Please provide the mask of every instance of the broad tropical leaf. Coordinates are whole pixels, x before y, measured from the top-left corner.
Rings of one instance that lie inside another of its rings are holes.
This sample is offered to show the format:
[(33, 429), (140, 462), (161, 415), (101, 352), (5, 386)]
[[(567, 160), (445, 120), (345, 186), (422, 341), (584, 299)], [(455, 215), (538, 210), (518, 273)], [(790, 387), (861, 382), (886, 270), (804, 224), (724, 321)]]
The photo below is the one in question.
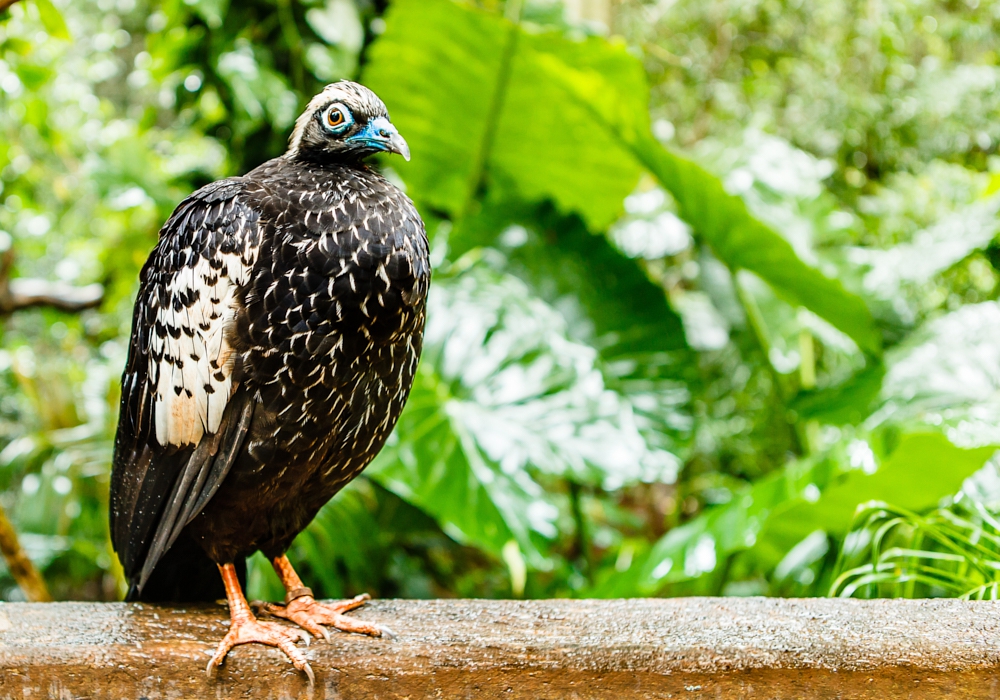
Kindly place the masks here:
[(944, 435), (933, 433), (918, 433), (903, 437), (898, 446), (880, 466), (872, 454), (860, 467), (850, 471), (827, 487), (815, 503), (804, 500), (790, 501), (768, 521), (758, 540), (754, 555), (763, 571), (776, 565), (795, 545), (812, 532), (821, 530), (842, 536), (848, 532), (858, 505), (875, 500), (890, 502), (898, 507), (913, 511), (926, 510), (959, 491), (964, 480), (982, 467), (996, 450), (995, 446), (964, 449), (955, 446)]
[(966, 446), (1000, 444), (1000, 302), (983, 302), (962, 307), (951, 313), (926, 323), (904, 342), (887, 354), (887, 373), (882, 386), (882, 407), (875, 416), (876, 421), (932, 426), (943, 431), (954, 443)]
[(712, 508), (693, 520), (670, 531), (658, 541), (646, 555), (636, 559), (628, 570), (611, 577), (599, 588), (600, 595), (615, 596), (653, 595), (666, 584), (696, 578), (714, 570), (726, 557), (752, 547), (774, 511), (790, 501), (796, 501), (824, 486), (838, 469), (836, 455), (797, 461), (735, 493), (729, 503)]
[(884, 300), (898, 299), (906, 286), (925, 283), (977, 250), (985, 249), (1000, 232), (1000, 195), (992, 194), (945, 217), (932, 226), (917, 233), (911, 242), (902, 243), (887, 250), (857, 247), (848, 248), (845, 252), (847, 259), (864, 270), (863, 285), (866, 293)]
[(673, 481), (680, 462), (670, 451), (647, 445), (631, 403), (605, 385), (595, 350), (567, 337), (564, 317), (533, 295), (520, 279), (475, 266), (451, 278), (439, 276), (431, 293), (423, 359), (417, 381), (395, 435), (369, 472), (377, 481), (434, 516), (452, 536), (498, 555), (510, 540), (515, 540), (533, 567), (543, 565), (547, 542), (557, 535), (561, 498), (541, 486), (546, 480), (557, 476), (611, 490), (642, 481)]
[(750, 214), (745, 203), (737, 196), (727, 193), (721, 181), (690, 160), (666, 150), (650, 132), (647, 119), (617, 99), (622, 93), (604, 76), (593, 70), (568, 70), (550, 60), (544, 60), (543, 65), (553, 80), (560, 80), (589, 111), (595, 124), (615, 139), (675, 197), (679, 214), (711, 247), (716, 256), (733, 270), (744, 269), (757, 274), (789, 302), (809, 309), (849, 336), (865, 351), (878, 355), (881, 350), (881, 340), (873, 319), (862, 299), (847, 291), (839, 281), (828, 277), (801, 260), (787, 240)]
[(494, 247), (503, 252), (506, 260), (505, 268), (525, 281), (545, 301), (559, 308), (568, 318), (570, 336), (600, 348), (603, 357), (610, 357), (683, 349), (685, 342), (679, 317), (669, 306), (662, 286), (652, 281), (636, 260), (627, 257), (613, 246), (605, 235), (591, 233), (579, 218), (561, 216), (549, 206), (533, 206), (502, 199), (491, 193), (477, 214), (462, 221), (448, 237), (449, 255), (455, 258), (478, 246)]
[(849, 529), (856, 508), (866, 501), (891, 498), (905, 508), (921, 510), (958, 491), (964, 479), (983, 466), (995, 449), (991, 447), (963, 451), (938, 434), (915, 434), (904, 437), (898, 447), (881, 466), (867, 445), (860, 440), (821, 458), (805, 459), (791, 464), (736, 494), (730, 503), (712, 508), (692, 521), (667, 533), (631, 570), (605, 583), (609, 595), (653, 594), (665, 584), (695, 578), (713, 571), (726, 557), (752, 548), (754, 565), (764, 574), (772, 570), (799, 542), (819, 529), (842, 537)]
[(557, 79), (547, 77), (541, 62), (569, 71), (571, 66), (599, 71), (618, 87), (622, 108), (643, 115), (647, 109), (647, 89), (641, 65), (621, 46), (594, 37), (574, 42), (558, 34), (529, 32), (499, 16), (446, 0), (397, 0), (386, 15), (386, 33), (373, 45), (363, 78), (387, 102), (394, 121), (411, 144), (413, 161), (398, 168), (416, 200), (460, 218), (473, 212), (475, 199), (484, 185), (499, 189), (513, 198), (530, 202), (553, 201), (564, 212), (578, 213), (594, 231), (607, 227), (621, 212), (623, 199), (635, 187), (641, 169), (606, 130), (595, 128), (594, 120)]

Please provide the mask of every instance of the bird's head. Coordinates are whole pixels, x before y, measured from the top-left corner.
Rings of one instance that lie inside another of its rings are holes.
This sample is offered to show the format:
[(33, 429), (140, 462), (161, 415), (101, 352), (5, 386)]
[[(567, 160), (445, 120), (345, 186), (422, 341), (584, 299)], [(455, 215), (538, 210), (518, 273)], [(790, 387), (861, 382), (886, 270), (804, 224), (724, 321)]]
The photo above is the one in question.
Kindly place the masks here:
[(409, 148), (389, 119), (386, 107), (374, 92), (359, 84), (348, 81), (340, 81), (329, 85), (311, 100), (305, 111), (298, 118), (289, 143), (288, 156), (310, 160), (352, 162), (381, 151), (396, 153), (409, 160)]

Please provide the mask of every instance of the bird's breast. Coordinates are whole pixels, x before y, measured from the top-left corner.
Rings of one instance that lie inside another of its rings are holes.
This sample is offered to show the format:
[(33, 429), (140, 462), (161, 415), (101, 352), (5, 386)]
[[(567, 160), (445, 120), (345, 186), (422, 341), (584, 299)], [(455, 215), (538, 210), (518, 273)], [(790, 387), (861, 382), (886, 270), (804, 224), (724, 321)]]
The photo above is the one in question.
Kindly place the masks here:
[[(342, 322), (357, 328), (358, 332), (385, 341), (408, 331), (415, 311), (422, 308), (429, 275), (425, 240), (416, 222), (398, 216), (398, 212), (376, 211), (362, 218), (314, 231), (292, 244), (296, 249), (290, 265), (301, 271), (302, 286), (325, 311), (322, 316), (334, 322)], [(320, 213), (315, 217), (319, 222), (329, 218)]]
[(430, 274), (427, 244), (421, 221), (409, 199), (382, 179), (372, 175), (372, 187), (321, 188), (287, 196), (277, 215), (268, 252), (262, 256), (246, 308), (248, 321), (245, 365), (257, 384), (284, 395), (308, 391), (310, 396), (335, 397), (352, 386), (383, 393), (415, 369), (424, 322), (424, 305)]

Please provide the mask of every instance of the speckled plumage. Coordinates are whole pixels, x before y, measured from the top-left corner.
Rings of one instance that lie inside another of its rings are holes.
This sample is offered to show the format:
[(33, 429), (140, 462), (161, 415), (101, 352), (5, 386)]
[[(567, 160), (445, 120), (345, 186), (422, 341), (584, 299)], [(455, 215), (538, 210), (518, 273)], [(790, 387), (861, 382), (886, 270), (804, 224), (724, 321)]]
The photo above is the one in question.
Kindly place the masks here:
[[(137, 599), (163, 559), (172, 551), (200, 549), (215, 563), (234, 562), (260, 549), (270, 558), (280, 555), (323, 504), (369, 463), (386, 441), (406, 401), (419, 358), (430, 269), (424, 227), (409, 198), (359, 160), (370, 151), (345, 153), (310, 147), (311, 118), (324, 106), (320, 95), (300, 119), (289, 152), (240, 177), (209, 184), (183, 201), (162, 229), (159, 242), (142, 271), (116, 440), (111, 495), (111, 530), (114, 544)], [(379, 103), (355, 106), (358, 120), (378, 117)]]

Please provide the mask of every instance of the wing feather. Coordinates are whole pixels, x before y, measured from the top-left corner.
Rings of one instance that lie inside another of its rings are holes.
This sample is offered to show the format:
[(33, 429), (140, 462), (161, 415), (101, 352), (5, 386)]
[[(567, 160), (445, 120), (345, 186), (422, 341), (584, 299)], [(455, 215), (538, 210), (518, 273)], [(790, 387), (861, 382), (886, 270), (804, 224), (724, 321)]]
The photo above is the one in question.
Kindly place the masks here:
[(113, 542), (128, 577), (143, 586), (159, 560), (187, 524), (201, 511), (224, 479), (247, 432), (253, 404), (239, 385), (239, 371), (232, 343), (233, 331), (261, 242), (261, 226), (243, 179), (231, 179), (209, 184), (181, 203), (161, 231), (159, 242), (142, 270), (140, 289), (135, 305), (129, 355), (122, 381), (121, 409), (113, 464), (110, 517)]

